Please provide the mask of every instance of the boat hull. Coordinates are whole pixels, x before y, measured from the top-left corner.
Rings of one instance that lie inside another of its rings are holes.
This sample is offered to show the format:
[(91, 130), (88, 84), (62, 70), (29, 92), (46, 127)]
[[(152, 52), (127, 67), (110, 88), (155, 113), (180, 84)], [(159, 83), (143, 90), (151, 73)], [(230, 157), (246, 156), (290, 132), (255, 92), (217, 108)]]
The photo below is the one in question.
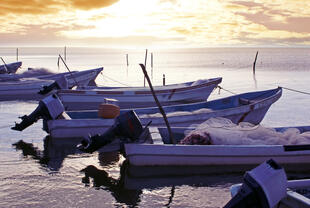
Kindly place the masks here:
[[(192, 145), (168, 144), (168, 132), (166, 128), (160, 128), (152, 127), (149, 131), (154, 144), (138, 143), (131, 143), (125, 144), (126, 157), (131, 165), (138, 166), (202, 166), (206, 165), (211, 166), (234, 166), (238, 165), (245, 166), (251, 166), (260, 164), (270, 159), (273, 159), (280, 164), (287, 167), (299, 167), (295, 170), (310, 170), (310, 145), (297, 146), (295, 145), (217, 145)], [(172, 131), (175, 139), (178, 141), (184, 137), (185, 128), (173, 128)], [(305, 126), (303, 127), (297, 127), (301, 132), (310, 131), (310, 126)], [(276, 128), (277, 131), (282, 132), (289, 127), (283, 127), (281, 128)]]
[(87, 85), (88, 83), (96, 78), (99, 72), (103, 70), (103, 68), (97, 68), (99, 69), (86, 70), (84, 71), (71, 73), (63, 75), (52, 75), (41, 77), (29, 78), (25, 78), (13, 81), (13, 80), (10, 81), (0, 82), (0, 101), (24, 100), (41, 100), (46, 96), (50, 94), (55, 93), (55, 89), (47, 94), (43, 95), (37, 93), (42, 89), (43, 86), (48, 86), (54, 83), (56, 79), (60, 78), (61, 76), (65, 76), (67, 81), (68, 87), (72, 87), (76, 85), (81, 86)]
[[(261, 122), (271, 105), (279, 99), (282, 93), (281, 89), (272, 91), (272, 96), (271, 96), (251, 104), (247, 105), (242, 105), (235, 107), (231, 106), (226, 109), (221, 109), (204, 112), (198, 111), (194, 113), (183, 115), (168, 115), (168, 120), (171, 126), (178, 127), (187, 127), (195, 124), (199, 124), (213, 117), (222, 117), (230, 119), (235, 123), (238, 123), (242, 121), (249, 122), (253, 124), (258, 124)], [(68, 114), (74, 118), (68, 120), (64, 119), (60, 120), (52, 120), (44, 121), (46, 124), (46, 131), (53, 137), (83, 137), (88, 134), (92, 135), (104, 133), (105, 130), (110, 127), (113, 120), (109, 119), (96, 119), (97, 115), (97, 111), (88, 113), (86, 112), (68, 112)], [(152, 121), (151, 126), (161, 127), (166, 125), (162, 117), (144, 117), (142, 116), (148, 112), (156, 113), (158, 109), (153, 109), (136, 109), (135, 111), (140, 118), (142, 125), (145, 125)], [(232, 103), (237, 102), (238, 96), (233, 98), (227, 98), (208, 102), (210, 107), (215, 107), (219, 108), (224, 103)], [(177, 111), (181, 108), (188, 108), (196, 104), (188, 104), (190, 105), (164, 107), (164, 109), (173, 113), (173, 109)], [(197, 103), (198, 106), (206, 104), (203, 103)], [(266, 91), (262, 91), (261, 93), (266, 93)]]
[[(120, 108), (134, 108), (155, 107), (156, 105), (152, 94), (149, 88), (141, 87), (134, 88), (104, 88), (96, 90), (59, 90), (57, 93), (67, 110), (97, 110), (100, 104), (105, 102), (106, 98), (116, 99)], [(162, 106), (169, 105), (182, 104), (195, 102), (206, 101), (209, 96), (216, 86), (221, 82), (222, 78), (215, 78), (213, 79), (205, 80), (205, 83), (194, 85), (181, 84), (156, 87), (155, 88), (156, 95)]]
[(229, 145), (171, 145), (137, 144), (125, 144), (126, 156), (130, 163), (131, 164), (137, 166), (186, 166), (209, 165), (257, 165), (271, 158), (280, 164), (286, 165), (299, 164), (310, 164), (310, 150), (302, 151), (296, 151), (286, 152), (282, 145), (245, 145), (241, 146)]
[(4, 65), (0, 65), (0, 74), (15, 74), (17, 70), (21, 67), (22, 63), (23, 62), (13, 62), (15, 63), (11, 63)]

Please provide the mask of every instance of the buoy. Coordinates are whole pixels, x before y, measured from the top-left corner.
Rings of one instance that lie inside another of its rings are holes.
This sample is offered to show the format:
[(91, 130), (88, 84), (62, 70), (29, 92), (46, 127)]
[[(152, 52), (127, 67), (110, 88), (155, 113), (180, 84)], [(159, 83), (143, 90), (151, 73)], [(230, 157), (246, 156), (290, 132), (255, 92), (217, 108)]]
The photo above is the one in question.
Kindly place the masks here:
[(114, 104), (102, 103), (99, 106), (98, 113), (98, 117), (100, 118), (104, 118), (109, 119), (116, 118), (120, 113), (120, 107)]

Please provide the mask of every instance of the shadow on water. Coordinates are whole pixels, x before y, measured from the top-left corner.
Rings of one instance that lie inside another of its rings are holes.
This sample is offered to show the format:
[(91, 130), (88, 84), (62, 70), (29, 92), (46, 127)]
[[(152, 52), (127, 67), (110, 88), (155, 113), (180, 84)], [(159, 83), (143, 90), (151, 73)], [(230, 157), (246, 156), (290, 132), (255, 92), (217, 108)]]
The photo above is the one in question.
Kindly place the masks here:
[(49, 170), (54, 171), (59, 171), (59, 170), (62, 166), (64, 159), (69, 155), (78, 153), (77, 152), (76, 145), (80, 143), (80, 139), (68, 139), (62, 140), (58, 139), (54, 139), (48, 136), (44, 138), (44, 151), (40, 150), (31, 143), (26, 142), (22, 140), (19, 141), (11, 145), (17, 150), (21, 150), (24, 157), (32, 157), (33, 159), (38, 161), (43, 167), (47, 167)]
[[(59, 171), (62, 166), (63, 162), (68, 156), (72, 155), (85, 154), (77, 149), (77, 145), (81, 143), (81, 138), (76, 138), (56, 139), (49, 136), (44, 138), (44, 147), (43, 151), (36, 147), (31, 143), (26, 142), (21, 140), (11, 145), (17, 150), (21, 150), (24, 157), (29, 157), (39, 162), (42, 166), (47, 168), (52, 171)], [(119, 161), (120, 157), (119, 152), (99, 152), (98, 156), (99, 164), (104, 167), (108, 166), (113, 165)]]
[[(110, 191), (115, 200), (120, 203), (124, 203), (127, 205), (134, 207), (138, 205), (141, 200), (141, 196), (143, 192), (143, 189), (153, 190), (161, 188), (170, 187), (171, 189), (169, 197), (166, 204), (163, 206), (170, 207), (174, 197), (177, 186), (181, 186), (186, 185), (194, 187), (228, 186), (226, 184), (231, 184), (240, 183), (242, 180), (242, 175), (238, 174), (204, 174), (207, 172), (209, 167), (201, 167), (193, 168), (193, 171), (189, 171), (190, 167), (180, 167), (182, 166), (175, 167), (143, 167), (131, 166), (126, 159), (120, 166), (120, 176), (116, 179), (110, 176), (106, 170), (100, 169), (92, 165), (90, 165), (80, 171), (86, 175), (81, 179), (85, 186), (89, 186), (92, 184), (94, 188), (106, 190)], [(179, 171), (183, 169), (183, 172)]]
[[(171, 188), (167, 202), (163, 207), (170, 207), (176, 192), (181, 189), (177, 188), (182, 186), (199, 187), (224, 187), (228, 189), (231, 185), (243, 182), (243, 176), (246, 171), (252, 169), (257, 166), (228, 166), (184, 166), (131, 166), (126, 159), (120, 166), (120, 175), (117, 179), (109, 175), (108, 171), (101, 161), (102, 168), (100, 168), (90, 165), (79, 171), (85, 175), (82, 179), (82, 183), (88, 187), (92, 185), (95, 189), (108, 190), (118, 203), (125, 204), (131, 207), (137, 207), (141, 201), (143, 190), (147, 189), (150, 191), (162, 188)], [(289, 180), (295, 179), (308, 178), (309, 174), (291, 173), (287, 174)], [(98, 158), (100, 159), (104, 159), (104, 155)]]
[(115, 178), (109, 176), (108, 172), (104, 170), (99, 169), (92, 165), (90, 165), (80, 171), (84, 173), (85, 175), (82, 179), (82, 183), (84, 183), (86, 187), (90, 185), (90, 178), (92, 179), (92, 183), (94, 188), (99, 189), (101, 189), (108, 190), (116, 200), (116, 201), (120, 203), (124, 203), (129, 206), (136, 207), (140, 201), (140, 195), (142, 194), (142, 190), (138, 189), (129, 189), (125, 187), (125, 180), (124, 176), (125, 166), (121, 164), (120, 171), (120, 178), (116, 179), (113, 179)]
[[(117, 179), (109, 175), (110, 166), (117, 167), (121, 157), (120, 152), (99, 152), (98, 157), (100, 169), (91, 164), (79, 171), (84, 174), (81, 182), (87, 187), (92, 186), (96, 189), (110, 192), (117, 202), (132, 207), (137, 207), (141, 201), (143, 190), (147, 189), (151, 191), (162, 188), (171, 188), (170, 192), (166, 202), (165, 207), (170, 207), (174, 197), (180, 186), (201, 187), (224, 187), (228, 189), (231, 185), (242, 182), (242, 178), (245, 171), (250, 170), (255, 167), (243, 166), (193, 166), (189, 167), (179, 166), (133, 166), (126, 160), (121, 164), (119, 169), (120, 175)], [(58, 140), (47, 136), (44, 140), (44, 151), (40, 150), (31, 143), (28, 143), (21, 140), (16, 143), (12, 144), (17, 150), (21, 150), (24, 157), (30, 157), (39, 162), (42, 166), (47, 168), (52, 171), (59, 171), (66, 157), (72, 155), (82, 153), (77, 150), (76, 145), (80, 143), (80, 139), (66, 139)], [(288, 174), (288, 179), (308, 178), (309, 172), (306, 176), (298, 174)]]

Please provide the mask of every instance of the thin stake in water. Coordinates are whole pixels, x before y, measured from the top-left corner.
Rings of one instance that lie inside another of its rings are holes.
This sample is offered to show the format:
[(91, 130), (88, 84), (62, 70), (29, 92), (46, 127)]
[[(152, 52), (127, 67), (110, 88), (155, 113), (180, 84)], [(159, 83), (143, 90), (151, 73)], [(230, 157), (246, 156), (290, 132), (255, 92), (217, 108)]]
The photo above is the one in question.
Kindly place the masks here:
[(151, 53), (151, 76), (153, 82), (153, 53)]
[(139, 64), (140, 66), (141, 67), (146, 79), (147, 80), (153, 96), (156, 103), (163, 117), (167, 127), (170, 139), (170, 141), (172, 144), (176, 144), (176, 142), (174, 138), (173, 137), (169, 123), (166, 115), (165, 112), (160, 103), (158, 100), (152, 85), (146, 70), (144, 65), (143, 64)]
[[(146, 70), (147, 57), (148, 50), (146, 49), (145, 58), (144, 67)], [(144, 75), (144, 88), (145, 86), (145, 81), (146, 77)]]
[(64, 48), (64, 59), (66, 62), (66, 45)]
[(128, 78), (128, 67), (129, 65), (128, 54), (126, 54), (126, 65), (127, 63), (126, 74)]
[(258, 51), (257, 51), (253, 65), (253, 74), (255, 74), (255, 70), (256, 62), (258, 54)]
[(18, 52), (19, 52), (17, 47), (16, 52), (16, 60), (18, 63), (18, 54), (19, 56)]

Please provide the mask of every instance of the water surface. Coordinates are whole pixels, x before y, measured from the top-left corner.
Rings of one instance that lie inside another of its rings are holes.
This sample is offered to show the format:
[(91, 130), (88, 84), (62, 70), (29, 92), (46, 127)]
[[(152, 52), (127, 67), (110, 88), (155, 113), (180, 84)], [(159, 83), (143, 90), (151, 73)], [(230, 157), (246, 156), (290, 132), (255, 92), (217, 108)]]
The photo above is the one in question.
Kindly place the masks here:
[[(14, 131), (10, 129), (19, 116), (32, 112), (37, 105), (36, 101), (31, 102), (11, 101), (0, 103), (0, 185), (2, 189), (0, 193), (0, 207), (121, 207), (125, 206), (150, 207), (221, 207), (230, 199), (229, 186), (241, 181), (243, 173), (233, 174), (222, 172), (214, 174), (207, 174), (208, 166), (198, 170), (194, 169), (191, 174), (182, 174), (181, 169), (175, 171), (171, 170), (167, 173), (163, 171), (161, 176), (144, 175), (141, 179), (141, 174), (154, 173), (155, 170), (138, 170), (128, 176), (128, 166), (121, 155), (114, 153), (75, 154), (75, 146), (80, 140), (57, 140), (49, 138), (43, 130), (41, 121), (21, 132)], [(148, 72), (152, 79), (154, 85), (161, 85), (164, 73), (168, 84), (213, 77), (224, 77), (221, 86), (226, 90), (215, 90), (209, 98), (213, 99), (228, 96), (237, 93), (274, 88), (281, 86), (309, 93), (310, 49), (306, 48), (260, 48), (256, 66), (255, 78), (252, 72), (252, 66), (257, 49), (253, 48), (210, 48), (206, 49), (149, 50), (147, 65)], [(143, 74), (137, 63), (144, 63), (145, 51), (92, 48), (67, 48), (67, 64), (71, 70), (82, 70), (104, 66), (104, 73), (98, 77), (97, 82), (103, 85), (143, 86), (144, 82)], [(285, 126), (308, 125), (310, 118), (309, 104), (310, 96), (285, 89), (280, 100), (273, 105), (262, 122), (264, 126)], [(47, 68), (54, 72), (67, 71), (61, 63), (59, 70), (57, 66), (57, 55), (63, 53), (63, 48), (19, 48), (19, 60), (23, 61), (23, 68), (21, 72), (29, 67), (36, 68)], [(8, 62), (16, 60), (14, 48), (0, 48), (1, 56)], [(21, 140), (26, 143), (21, 147), (11, 145)], [(151, 67), (150, 53), (153, 52), (153, 71)], [(129, 67), (126, 63), (126, 54), (129, 54)]]

